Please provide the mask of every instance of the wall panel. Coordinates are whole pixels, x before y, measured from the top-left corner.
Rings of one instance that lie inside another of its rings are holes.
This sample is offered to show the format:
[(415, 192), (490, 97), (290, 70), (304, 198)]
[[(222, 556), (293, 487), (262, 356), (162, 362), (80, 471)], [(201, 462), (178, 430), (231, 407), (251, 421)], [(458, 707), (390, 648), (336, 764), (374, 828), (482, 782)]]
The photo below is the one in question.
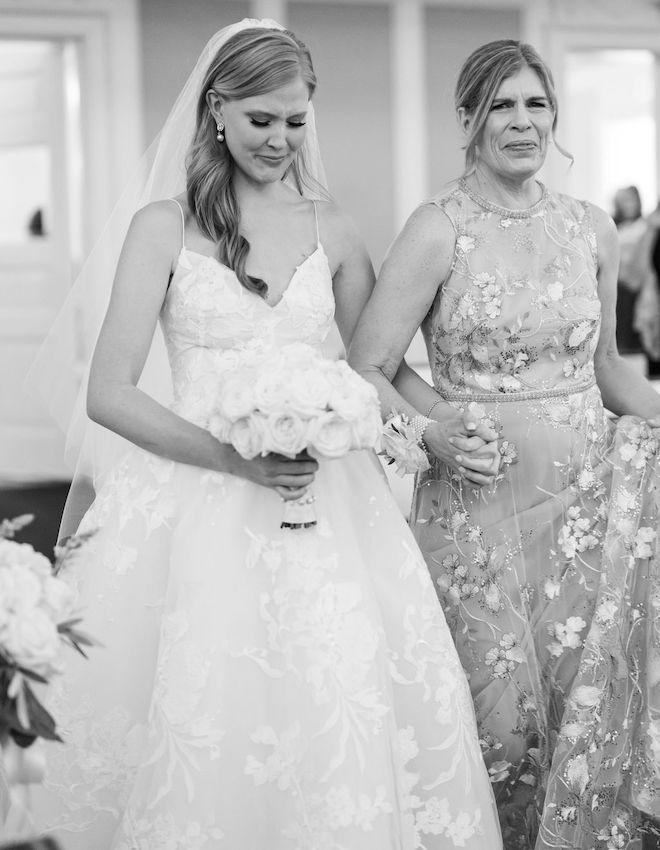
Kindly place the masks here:
[(160, 129), (176, 97), (181, 89), (208, 39), (221, 28), (250, 15), (251, 7), (249, 0), (197, 0), (187, 3), (180, 0), (140, 0), (143, 55), (143, 75), (146, 139), (148, 145)]
[(429, 152), (429, 195), (441, 191), (447, 182), (461, 173), (463, 169), (464, 157), (461, 148), (461, 137), (455, 117), (453, 101), (455, 84), (462, 63), (473, 50), (483, 43), (500, 38), (521, 38), (521, 24), (519, 12), (510, 8), (494, 9), (466, 9), (457, 7), (444, 6), (428, 7), (426, 15), (427, 51), (427, 85)]
[(331, 192), (339, 204), (353, 216), (365, 240), (375, 266), (379, 266), (393, 235), (392, 154), (390, 123), (389, 9), (386, 4), (318, 2), (290, 3), (288, 25), (309, 45), (318, 77), (318, 91), (314, 98), (319, 134)]

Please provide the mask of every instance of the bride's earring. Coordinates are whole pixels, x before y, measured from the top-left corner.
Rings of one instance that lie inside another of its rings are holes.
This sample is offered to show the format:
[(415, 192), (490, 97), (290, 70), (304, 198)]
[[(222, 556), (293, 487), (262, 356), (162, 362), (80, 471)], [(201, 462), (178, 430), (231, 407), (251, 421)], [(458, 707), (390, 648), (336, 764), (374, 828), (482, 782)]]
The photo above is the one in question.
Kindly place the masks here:
[(219, 142), (223, 142), (224, 140), (224, 130), (225, 126), (222, 122), (218, 121), (217, 124), (217, 135), (216, 137)]

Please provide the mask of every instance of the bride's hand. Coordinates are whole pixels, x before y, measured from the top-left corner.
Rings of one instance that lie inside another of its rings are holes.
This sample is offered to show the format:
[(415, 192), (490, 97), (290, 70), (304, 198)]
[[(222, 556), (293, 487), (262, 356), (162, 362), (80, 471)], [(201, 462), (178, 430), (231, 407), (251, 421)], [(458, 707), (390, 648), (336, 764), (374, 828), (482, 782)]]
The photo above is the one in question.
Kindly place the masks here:
[(301, 497), (312, 483), (319, 463), (304, 452), (292, 459), (278, 454), (269, 454), (265, 456), (258, 456), (250, 460), (246, 460), (236, 453), (235, 461), (232, 465), (231, 473), (265, 487), (273, 488), (286, 501), (297, 499)]

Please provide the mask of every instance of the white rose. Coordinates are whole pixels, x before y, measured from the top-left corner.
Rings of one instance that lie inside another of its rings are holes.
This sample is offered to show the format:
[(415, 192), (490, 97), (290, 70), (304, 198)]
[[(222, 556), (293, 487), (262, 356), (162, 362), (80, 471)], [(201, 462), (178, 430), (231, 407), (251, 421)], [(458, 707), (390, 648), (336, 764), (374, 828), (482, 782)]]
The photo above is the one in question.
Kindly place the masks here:
[(35, 551), (31, 545), (27, 544), (22, 544), (6, 539), (0, 538), (0, 565), (20, 567), (24, 566), (29, 568), (32, 572), (41, 577), (44, 577), (51, 574), (52, 568), (49, 560), (40, 553)]
[(253, 389), (255, 406), (259, 411), (266, 415), (282, 412), (288, 398), (288, 377), (284, 374), (274, 370), (270, 370), (265, 373), (260, 374), (257, 378)]
[(327, 458), (336, 458), (345, 455), (352, 447), (353, 438), (350, 423), (333, 413), (326, 413), (318, 417), (310, 423), (309, 438), (310, 449), (315, 453)]
[(250, 385), (242, 380), (235, 379), (228, 382), (221, 392), (218, 401), (218, 412), (232, 422), (249, 415), (255, 410), (255, 401), (253, 389)]
[(11, 658), (19, 665), (46, 677), (58, 670), (57, 662), (62, 644), (56, 626), (47, 614), (40, 609), (36, 608), (31, 610), (24, 610), (11, 619), (3, 634), (3, 647)]
[(323, 372), (317, 369), (305, 369), (295, 371), (291, 376), (288, 383), (289, 403), (293, 411), (300, 416), (311, 416), (326, 410), (331, 394), (331, 386)]
[(3, 602), (3, 606), (10, 611), (21, 611), (27, 609), (31, 609), (38, 604), (42, 593), (42, 579), (29, 569), (24, 566), (5, 568), (0, 567), (0, 597)]
[(54, 620), (57, 623), (64, 621), (71, 613), (76, 597), (74, 590), (62, 580), (54, 576), (50, 576), (45, 579), (43, 586), (43, 593), (41, 605)]
[(294, 342), (286, 345), (280, 351), (280, 355), (285, 361), (289, 368), (299, 365), (304, 366), (308, 366), (315, 361), (320, 359), (318, 351), (308, 344), (300, 342)]
[(232, 424), (229, 433), (229, 440), (239, 454), (246, 459), (251, 459), (261, 453), (265, 453), (265, 430), (263, 418), (256, 414), (239, 420)]
[(268, 450), (290, 457), (294, 457), (307, 447), (307, 434), (308, 430), (307, 423), (294, 413), (283, 413), (269, 415), (266, 424)]

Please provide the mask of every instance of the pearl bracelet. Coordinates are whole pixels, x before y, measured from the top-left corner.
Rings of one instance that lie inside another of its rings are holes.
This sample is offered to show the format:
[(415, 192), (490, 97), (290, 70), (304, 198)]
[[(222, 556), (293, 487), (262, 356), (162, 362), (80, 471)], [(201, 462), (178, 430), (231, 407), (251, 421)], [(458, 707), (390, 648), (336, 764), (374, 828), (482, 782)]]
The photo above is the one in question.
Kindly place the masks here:
[(424, 441), (424, 434), (426, 429), (432, 420), (425, 416), (421, 415), (417, 415), (411, 419), (409, 424), (411, 428), (416, 441), (420, 448), (427, 454), (429, 454), (429, 450)]

